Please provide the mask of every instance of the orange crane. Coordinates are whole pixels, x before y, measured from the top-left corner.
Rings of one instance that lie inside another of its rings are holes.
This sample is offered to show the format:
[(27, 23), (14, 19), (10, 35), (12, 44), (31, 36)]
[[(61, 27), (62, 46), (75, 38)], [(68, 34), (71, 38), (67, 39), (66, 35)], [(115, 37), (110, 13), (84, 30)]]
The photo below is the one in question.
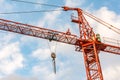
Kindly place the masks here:
[[(84, 62), (86, 70), (87, 80), (103, 80), (103, 76), (102, 71), (100, 64), (99, 55), (100, 51), (108, 52), (111, 53), (120, 55), (120, 47), (108, 44), (102, 43), (94, 32), (85, 18), (83, 14), (84, 14), (90, 17), (100, 23), (101, 23), (106, 26), (112, 29), (113, 27), (113, 31), (115, 29), (117, 29), (103, 21), (88, 13), (83, 11), (82, 9), (78, 8), (72, 8), (65, 6), (63, 7), (62, 7), (64, 11), (72, 10), (77, 11), (78, 15), (78, 17), (72, 17), (72, 22), (77, 23), (79, 26), (80, 36), (78, 37), (77, 35), (71, 34), (72, 33), (68, 30), (67, 32), (62, 32), (54, 30), (38, 27), (27, 24), (25, 24), (8, 20), (2, 19), (0, 19), (0, 30), (3, 30), (11, 32), (17, 33), (34, 37), (46, 39), (52, 41), (52, 40), (55, 41), (64, 43), (68, 44), (73, 45), (75, 46), (75, 50), (79, 52), (83, 51)], [(53, 57), (55, 58), (56, 56), (54, 55)]]

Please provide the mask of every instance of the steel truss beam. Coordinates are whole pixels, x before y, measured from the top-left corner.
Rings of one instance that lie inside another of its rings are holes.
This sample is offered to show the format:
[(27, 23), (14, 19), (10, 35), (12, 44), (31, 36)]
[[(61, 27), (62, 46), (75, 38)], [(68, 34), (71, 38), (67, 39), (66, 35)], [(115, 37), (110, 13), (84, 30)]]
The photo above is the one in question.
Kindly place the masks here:
[(98, 50), (95, 42), (90, 42), (92, 43), (87, 43), (84, 45), (83, 43), (82, 48), (82, 49), (84, 57), (84, 61), (86, 70), (87, 80), (103, 80), (103, 77), (101, 68), (98, 54), (99, 52), (99, 50)]

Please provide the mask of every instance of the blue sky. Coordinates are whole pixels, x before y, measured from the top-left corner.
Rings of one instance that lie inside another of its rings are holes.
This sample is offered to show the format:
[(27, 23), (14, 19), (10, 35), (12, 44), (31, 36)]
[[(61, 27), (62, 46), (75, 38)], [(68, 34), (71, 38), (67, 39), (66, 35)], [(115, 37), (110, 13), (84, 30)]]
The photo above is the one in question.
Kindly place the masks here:
[[(1, 54), (0, 61), (0, 80), (86, 80), (86, 77), (84, 65), (83, 56), (81, 52), (75, 52), (75, 47), (71, 45), (55, 42), (50, 42), (46, 40), (17, 34), (3, 31), (0, 31), (0, 56)], [(66, 12), (60, 11), (58, 12), (34, 13), (28, 14), (0, 14), (0, 17), (4, 19), (12, 20), (14, 21), (37, 26), (56, 30), (64, 32), (69, 28), (73, 34), (79, 35), (78, 29), (77, 25), (71, 22), (71, 14), (75, 12), (70, 11)], [(51, 0), (53, 1), (47, 0), (24, 0), (26, 1), (37, 2), (64, 6), (64, 5), (72, 7), (78, 7), (109, 23), (119, 28), (120, 22), (120, 1), (110, 0), (109, 1), (103, 0)], [(103, 72), (104, 78), (106, 80), (119, 80), (120, 72), (120, 56), (101, 52), (100, 57), (101, 64)], [(9, 0), (0, 0), (0, 13), (5, 12), (27, 11), (46, 10), (55, 10), (60, 8), (37, 5), (16, 2)], [(95, 32), (100, 34), (102, 38), (103, 37), (108, 37), (120, 40), (120, 35), (114, 32), (92, 20), (91, 19), (86, 17), (88, 21), (93, 28)], [(50, 56), (50, 50), (49, 45), (51, 46), (51, 50), (54, 51), (56, 46), (56, 52), (57, 58), (56, 60), (57, 72), (56, 76), (53, 72), (53, 68)]]

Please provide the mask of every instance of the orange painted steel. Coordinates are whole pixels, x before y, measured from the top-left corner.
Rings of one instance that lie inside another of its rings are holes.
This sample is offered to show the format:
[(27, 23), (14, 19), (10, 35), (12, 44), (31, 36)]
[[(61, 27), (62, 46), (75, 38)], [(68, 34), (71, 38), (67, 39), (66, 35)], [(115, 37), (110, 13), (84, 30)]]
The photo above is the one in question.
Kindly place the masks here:
[(93, 40), (93, 39), (95, 36), (94, 31), (93, 33), (92, 29), (83, 15), (82, 10), (79, 8), (70, 8), (65, 6), (62, 8), (66, 11), (71, 10), (77, 11), (78, 15), (77, 20), (76, 17), (72, 16), (72, 22), (78, 23), (79, 24), (80, 38), (82, 40), (89, 40), (87, 39), (92, 40)]
[(85, 18), (82, 13), (82, 10), (78, 8), (70, 8), (65, 6), (65, 7), (62, 8), (66, 11), (69, 10), (74, 10), (78, 12), (78, 18), (72, 17), (72, 22), (78, 23), (80, 31), (80, 35), (79, 37), (75, 36), (77, 35), (71, 34), (69, 30), (65, 32), (62, 32), (54, 30), (38, 27), (26, 24), (21, 23), (8, 20), (2, 19), (0, 19), (0, 30), (2, 30), (17, 33), (29, 36), (40, 38), (46, 39), (52, 41), (56, 41), (72, 45), (75, 45), (76, 49), (75, 50), (79, 52), (82, 51), (83, 53), (85, 66), (86, 70), (87, 80), (103, 80), (102, 70), (100, 64), (99, 55), (100, 51), (108, 52), (111, 53), (120, 55), (120, 47), (108, 44), (103, 43), (97, 40), (96, 36), (92, 29)]
[(89, 44), (87, 42), (87, 46), (86, 44), (84, 45), (83, 43), (82, 48), (84, 57), (84, 61), (86, 70), (87, 80), (103, 80), (103, 77), (101, 68), (98, 54), (99, 53), (99, 49), (98, 51), (96, 44), (97, 45), (94, 41)]
[(106, 52), (115, 54), (120, 55), (120, 46), (116, 46), (108, 44), (102, 43), (98, 43), (102, 46), (100, 46), (101, 49), (99, 50)]
[[(79, 8), (72, 8), (64, 6), (63, 8), (65, 11), (72, 10), (77, 11), (78, 15), (78, 17), (76, 17), (72, 16), (72, 22), (74, 22), (78, 24), (79, 25), (80, 33), (80, 39), (82, 42), (81, 46), (82, 46), (81, 48), (83, 52), (84, 57), (84, 61), (86, 70), (87, 80), (103, 80), (103, 76), (102, 71), (100, 64), (99, 56), (98, 55), (100, 51), (108, 52), (116, 54), (120, 54), (120, 47), (107, 44), (102, 43), (98, 41), (96, 36), (94, 32), (85, 18), (83, 14), (83, 11)], [(84, 12), (85, 14), (98, 22), (108, 27), (112, 26), (111, 25), (97, 18)]]
[(0, 29), (3, 30), (17, 33), (31, 36), (40, 38), (52, 40), (64, 43), (75, 45), (77, 41), (77, 36), (75, 35), (71, 35), (73, 34), (69, 35), (63, 32), (52, 30), (43, 28), (30, 25), (26, 24), (24, 24), (8, 20), (2, 19), (0, 19)]
[(80, 39), (85, 41), (86, 42), (82, 42), (82, 49), (84, 57), (84, 61), (86, 70), (87, 80), (103, 80), (103, 77), (101, 68), (98, 54), (100, 51), (98, 50), (96, 44), (97, 46), (96, 41), (97, 43), (95, 34), (87, 21), (83, 15), (82, 10), (79, 8), (71, 8), (64, 6), (66, 7), (63, 7), (65, 11), (72, 10), (77, 11), (78, 15), (78, 18), (72, 18), (72, 22), (74, 22), (78, 24), (79, 25), (80, 33)]

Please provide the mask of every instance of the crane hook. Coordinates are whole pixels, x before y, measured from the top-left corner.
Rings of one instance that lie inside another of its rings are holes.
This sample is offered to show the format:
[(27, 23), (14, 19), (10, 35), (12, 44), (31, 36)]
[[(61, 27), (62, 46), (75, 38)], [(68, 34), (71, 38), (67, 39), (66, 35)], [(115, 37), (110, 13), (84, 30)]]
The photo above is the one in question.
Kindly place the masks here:
[(53, 51), (51, 54), (51, 56), (53, 64), (53, 68), (55, 75), (56, 73), (56, 65), (55, 61), (56, 55)]

